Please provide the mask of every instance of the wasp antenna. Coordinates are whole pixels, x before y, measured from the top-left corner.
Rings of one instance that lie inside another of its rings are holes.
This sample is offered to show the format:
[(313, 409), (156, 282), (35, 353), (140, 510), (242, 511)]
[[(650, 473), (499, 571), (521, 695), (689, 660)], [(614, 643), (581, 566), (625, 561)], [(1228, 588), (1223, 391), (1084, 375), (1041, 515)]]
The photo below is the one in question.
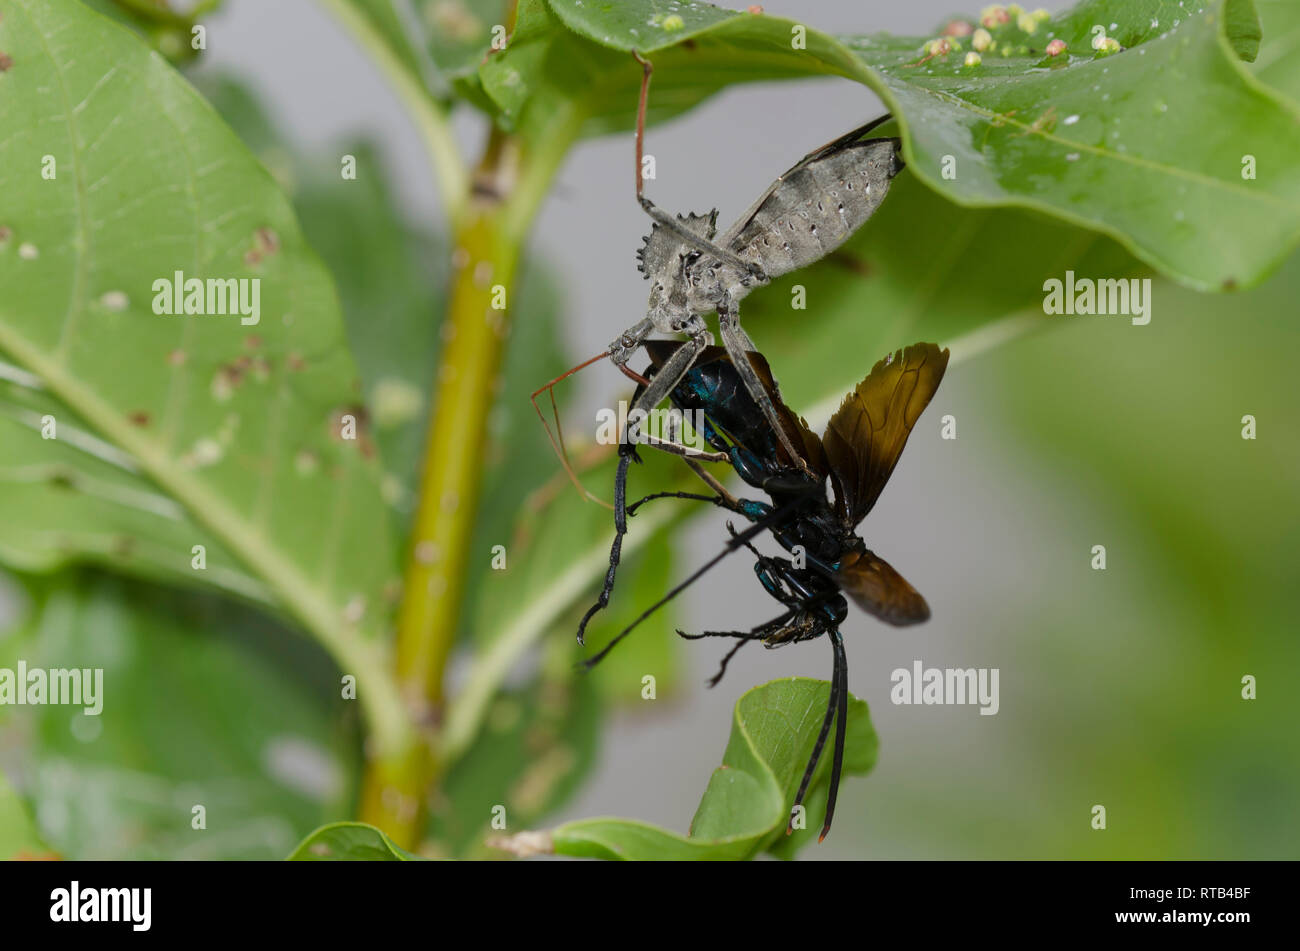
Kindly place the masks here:
[[(534, 409), (545, 430), (552, 448), (573, 485), (583, 497), (612, 510), (613, 506), (589, 491), (581, 482), (569, 461), (565, 447), (558, 409), (554, 395), (554, 387), (563, 380), (596, 362), (609, 356), (610, 351), (605, 351), (569, 369), (533, 392), (530, 397)], [(548, 392), (553, 416), (556, 424), (556, 430), (554, 434), (537, 401), (537, 397), (544, 392)]]

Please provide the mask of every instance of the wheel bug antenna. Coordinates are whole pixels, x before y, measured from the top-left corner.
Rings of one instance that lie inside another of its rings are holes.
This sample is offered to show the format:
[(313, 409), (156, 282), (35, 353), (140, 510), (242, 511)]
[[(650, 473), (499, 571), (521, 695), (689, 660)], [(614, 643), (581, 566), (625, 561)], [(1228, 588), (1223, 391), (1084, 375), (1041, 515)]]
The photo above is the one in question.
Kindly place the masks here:
[(848, 709), (847, 661), (842, 638), (837, 628), (830, 632), (835, 657), (833, 679), (838, 682), (838, 696), (836, 734), (831, 776), (824, 824), (818, 840), (821, 844), (829, 832), (835, 808), (842, 767)]
[[(532, 393), (530, 400), (547, 434), (548, 440), (568, 477), (580, 494), (590, 500), (612, 510), (613, 506), (593, 494), (581, 483), (568, 458), (563, 439), (562, 427), (554, 393), (555, 385), (581, 370), (609, 356), (610, 352), (605, 351), (569, 369)], [(544, 391), (548, 392), (559, 438), (552, 431), (536, 399)]]
[(592, 657), (580, 662), (580, 666), (589, 670), (602, 660), (620, 641), (626, 637), (641, 623), (705, 574), (728, 555), (742, 548), (745, 542), (756, 536), (777, 520), (777, 516), (784, 514), (784, 510), (774, 510), (731, 539), (721, 551), (648, 608), (618, 634), (603, 648)]

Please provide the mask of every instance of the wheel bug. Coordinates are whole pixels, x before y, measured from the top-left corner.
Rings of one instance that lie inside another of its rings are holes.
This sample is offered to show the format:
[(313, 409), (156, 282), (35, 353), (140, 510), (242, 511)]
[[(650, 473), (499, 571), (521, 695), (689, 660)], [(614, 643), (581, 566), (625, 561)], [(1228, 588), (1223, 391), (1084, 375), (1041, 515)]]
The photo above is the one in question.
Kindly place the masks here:
[[(810, 153), (776, 180), (724, 234), (717, 238), (717, 213), (670, 216), (645, 196), (642, 169), (645, 118), (653, 64), (634, 52), (643, 70), (636, 124), (636, 198), (654, 223), (638, 254), (638, 268), (651, 284), (646, 316), (617, 337), (604, 352), (561, 375), (532, 394), (532, 402), (550, 437), (550, 429), (535, 398), (548, 389), (555, 410), (553, 387), (567, 376), (605, 357), (643, 388), (634, 404), (624, 441), (643, 441), (692, 460), (725, 461), (719, 454), (639, 434), (637, 423), (678, 385), (702, 352), (714, 342), (703, 316), (717, 313), (721, 340), (740, 380), (788, 454), (802, 467), (803, 461), (778, 419), (773, 399), (780, 395), (775, 386), (765, 387), (747, 355), (757, 349), (739, 322), (739, 301), (754, 289), (785, 273), (808, 266), (840, 247), (877, 209), (886, 196), (891, 180), (903, 167), (899, 138), (868, 138), (869, 133), (891, 117), (887, 114)], [(683, 335), (688, 338), (659, 369), (653, 384), (627, 367), (627, 363), (652, 333)], [(583, 487), (566, 459), (561, 440), (550, 439), (572, 481), (589, 498), (596, 498)]]
[[(608, 603), (614, 585), (627, 518), (652, 499), (671, 498), (707, 501), (746, 517), (752, 524), (739, 533), (728, 523), (731, 538), (726, 548), (640, 615), (584, 664), (589, 670), (641, 622), (742, 545), (756, 557), (755, 571), (765, 590), (786, 608), (779, 616), (748, 631), (708, 631), (683, 638), (728, 637), (737, 639), (709, 686), (720, 681), (732, 656), (745, 644), (758, 639), (769, 649), (828, 635), (833, 651), (833, 676), (826, 714), (793, 804), (800, 807), (833, 724), (836, 730), (826, 817), (819, 841), (828, 833), (834, 812), (842, 766), (848, 702), (847, 659), (839, 627), (848, 615), (847, 594), (859, 607), (886, 623), (902, 627), (929, 619), (929, 608), (920, 594), (888, 563), (868, 549), (857, 531), (890, 477), (913, 426), (940, 384), (950, 354), (933, 344), (914, 344), (878, 362), (867, 377), (846, 397), (819, 439), (781, 400), (766, 360), (757, 351), (746, 355), (772, 401), (784, 439), (769, 425), (725, 349), (707, 347), (669, 393), (676, 407), (704, 412), (706, 441), (747, 484), (764, 492), (771, 502), (686, 492), (658, 492), (626, 505), (626, 477), (636, 448), (622, 445), (615, 488), (616, 532), (602, 594), (579, 624), (580, 643), (590, 619)], [(646, 373), (649, 388), (685, 345), (674, 341), (649, 341), (645, 345), (652, 362)], [(794, 558), (765, 556), (750, 541), (765, 530)], [(803, 447), (793, 454), (785, 448), (792, 443)]]

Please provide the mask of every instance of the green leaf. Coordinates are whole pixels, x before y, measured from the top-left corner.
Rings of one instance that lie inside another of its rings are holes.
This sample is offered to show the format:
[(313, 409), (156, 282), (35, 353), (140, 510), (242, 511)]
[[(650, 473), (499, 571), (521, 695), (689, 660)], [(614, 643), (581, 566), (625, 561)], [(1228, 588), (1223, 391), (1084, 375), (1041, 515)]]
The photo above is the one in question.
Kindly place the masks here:
[[(234, 81), (206, 81), (199, 87), (267, 166), (276, 168), (289, 187), (309, 242), (320, 251), (336, 279), (386, 470), (385, 487), (389, 503), (405, 516), (413, 497), (427, 424), (422, 389), (435, 372), (446, 283), (444, 242), (404, 220), (377, 147), (363, 143), (327, 150), (330, 156), (317, 161), (286, 150), (256, 99)], [(599, 711), (593, 688), (627, 699), (629, 678), (616, 675), (619, 664), (635, 664), (638, 702), (640, 676), (649, 670), (657, 675), (661, 692), (669, 693), (676, 673), (676, 639), (671, 630), (640, 640), (612, 661), (605, 676), (572, 682), (572, 645), (565, 639), (561, 673), (541, 671), (541, 682), (496, 698), (487, 714), (488, 735), (451, 768), (431, 815), (430, 836), (449, 855), (481, 855), (490, 819), (489, 804), (506, 805), (513, 824), (538, 821), (569, 797), (592, 764)], [(515, 303), (498, 404), (490, 417), (482, 492), (492, 502), (481, 507), (470, 552), (480, 570), (470, 573), (466, 602), (500, 603), (503, 583), (514, 594), (528, 557), (526, 543), (513, 535), (513, 523), (536, 487), (537, 473), (553, 470), (555, 457), (527, 398), (538, 381), (568, 362), (557, 328), (561, 308), (557, 283), (535, 256), (528, 257), (513, 296)], [(339, 178), (338, 154), (356, 155), (358, 176), (353, 182)], [(663, 577), (671, 562), (662, 543), (645, 578)], [(506, 569), (488, 571), (496, 544), (506, 547)], [(557, 719), (538, 707), (541, 692), (565, 712)], [(404, 414), (383, 410), (405, 391), (419, 398), (405, 400)], [(464, 622), (467, 638), (480, 639), (473, 615)], [(547, 731), (529, 726), (535, 719), (553, 724)], [(644, 592), (646, 583), (638, 572), (637, 589)]]
[[(1219, 289), (1252, 285), (1270, 271), (1300, 237), (1300, 111), (1251, 80), (1224, 32), (1228, 31), (1244, 56), (1252, 46), (1249, 4), (1234, 4), (1226, 18), (1222, 2), (1192, 14), (1172, 0), (1091, 0), (1026, 32), (1012, 23), (991, 30), (998, 45), (978, 66), (965, 66), (962, 50), (926, 58), (927, 37), (872, 35), (837, 38), (806, 27), (806, 49), (792, 49), (792, 31), (804, 25), (768, 15), (731, 14), (701, 6), (679, 11), (681, 29), (666, 30), (667, 15), (649, 0), (627, 0), (612, 18), (575, 0), (524, 0), (512, 44), (479, 69), (484, 89), (529, 140), (631, 128), (641, 70), (629, 56), (632, 49), (652, 51), (656, 69), (650, 100), (652, 120), (682, 111), (731, 82), (810, 75), (838, 75), (870, 85), (899, 118), (910, 173), (953, 202), (974, 206), (1019, 205), (1110, 235), (1145, 262), (1194, 289)], [(1090, 47), (1094, 25), (1108, 29), (1124, 50), (1109, 56)], [(1242, 180), (1242, 155), (1248, 151), (1267, 172)], [(1067, 42), (1069, 51), (1048, 58), (1044, 51), (1049, 36)]]
[[(0, 350), (66, 405), (101, 439), (122, 449), (140, 469), (222, 543), (366, 685), (359, 694), (376, 720), (381, 745), (399, 742), (402, 719), (371, 639), (383, 629), (390, 609), (384, 593), (398, 573), (371, 435), (340, 439), (343, 414), (360, 415), (357, 378), (329, 277), (304, 241), (287, 200), (264, 170), (188, 84), (126, 31), (75, 3), (13, 0), (0, 24), (0, 42), (14, 61), (0, 79), (0, 103), (13, 129), (0, 144), (0, 189), (13, 197), (3, 213), (0, 249)], [(188, 278), (259, 279), (261, 320), (246, 327), (239, 317), (160, 316), (152, 311), (153, 285), (180, 270)], [(58, 161), (56, 179), (41, 178), (46, 154)]]
[[(690, 836), (683, 836), (643, 823), (618, 819), (591, 819), (564, 824), (548, 833), (556, 854), (628, 860), (733, 860), (750, 858), (779, 844), (786, 855), (816, 836), (822, 813), (807, 812), (807, 828), (790, 835), (795, 845), (783, 845), (789, 810), (825, 714), (830, 684), (799, 677), (762, 684), (745, 693), (736, 704), (731, 735), (720, 768), (714, 771), (691, 825)], [(844, 775), (863, 775), (874, 767), (878, 746), (865, 701), (850, 697), (844, 764)], [(830, 776), (829, 746), (819, 761), (810, 790), (824, 789)], [(840, 795), (852, 795), (853, 783), (844, 783)]]
[(193, 45), (193, 26), (221, 5), (222, 0), (204, 0), (200, 2), (182, 4), (186, 9), (186, 13), (174, 8), (175, 4), (160, 0), (80, 0), (88, 7), (134, 30), (155, 49), (169, 60), (177, 64), (193, 60), (201, 54)]
[(505, 28), (507, 0), (442, 0), (438, 2), (412, 3), (407, 0), (322, 0), (350, 27), (359, 19), (369, 34), (397, 61), (414, 82), (436, 99), (445, 100), (458, 96), (491, 113), (495, 107), (481, 90), (476, 71), (488, 55), (495, 27)]
[(1287, 96), (1294, 102), (1300, 102), (1300, 56), (1296, 55), (1300, 47), (1300, 5), (1287, 0), (1257, 0), (1263, 27), (1264, 41), (1260, 52), (1253, 64), (1255, 74), (1259, 79)]
[(595, 680), (575, 669), (573, 644), (558, 638), (547, 642), (537, 678), (525, 688), (505, 691), (493, 700), (483, 737), (451, 768), (431, 809), (429, 833), (439, 853), (471, 858), (500, 857), (486, 846), (494, 821), (503, 816), (511, 828), (536, 824), (564, 803), (576, 790), (594, 763), (602, 718)]
[[(11, 365), (0, 363), (0, 461), (0, 523), (5, 526), (0, 542), (0, 561), (25, 572), (50, 572), (74, 563), (89, 562), (136, 576), (191, 587), (210, 587), (269, 606), (274, 604), (271, 593), (221, 542), (195, 523), (183, 507), (143, 477), (131, 457), (101, 440), (67, 407), (44, 392), (39, 380)], [(206, 547), (206, 571), (192, 569), (192, 545)], [(56, 433), (57, 438), (42, 438), (42, 430)]]
[[(1062, 320), (1043, 314), (1044, 282), (1071, 269), (1081, 276), (1127, 277), (1148, 272), (1111, 239), (1016, 209), (982, 210), (955, 207), (913, 179), (899, 178), (873, 220), (836, 253), (810, 267), (787, 275), (746, 299), (742, 314), (745, 325), (763, 351), (783, 354), (776, 371), (788, 402), (818, 425), (828, 418), (841, 399), (867, 372), (872, 359), (919, 339), (953, 346), (953, 366), (1015, 334)], [(795, 285), (805, 287), (807, 312), (816, 315), (815, 328), (790, 316)], [(845, 341), (852, 341), (856, 359), (845, 361)]]
[(7, 780), (4, 773), (0, 771), (0, 859), (8, 861), (24, 859), (55, 858), (43, 844), (22, 800)]
[[(0, 706), (0, 734), (6, 747), (20, 750), (24, 791), (35, 805), (42, 838), (62, 854), (80, 859), (209, 858), (269, 859), (284, 855), (305, 832), (346, 808), (357, 765), (355, 703), (342, 698), (338, 675), (319, 648), (255, 613), (210, 596), (177, 593), (83, 572), (31, 586), (36, 605), (17, 656), (31, 668), (102, 669), (96, 715), (74, 705)], [(203, 828), (195, 828), (195, 806), (203, 806)]]
[(1243, 61), (1252, 62), (1256, 60), (1262, 36), (1260, 23), (1254, 0), (1226, 0), (1224, 11), (1224, 35), (1231, 47)]
[(422, 858), (398, 846), (380, 829), (360, 822), (338, 822), (325, 825), (310, 833), (286, 858), (290, 861), (418, 861)]

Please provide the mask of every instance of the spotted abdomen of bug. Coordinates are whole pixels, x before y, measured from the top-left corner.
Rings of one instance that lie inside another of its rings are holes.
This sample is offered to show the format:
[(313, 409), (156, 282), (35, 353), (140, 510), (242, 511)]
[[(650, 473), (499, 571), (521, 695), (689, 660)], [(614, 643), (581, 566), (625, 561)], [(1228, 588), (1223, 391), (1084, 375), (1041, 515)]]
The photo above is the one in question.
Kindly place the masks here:
[[(788, 172), (720, 242), (744, 261), (757, 263), (769, 279), (806, 266), (835, 251), (873, 215), (887, 195), (892, 179), (904, 167), (899, 154), (900, 140), (893, 138), (863, 140), (836, 148), (829, 147)], [(726, 289), (736, 301), (752, 288), (743, 284)]]

